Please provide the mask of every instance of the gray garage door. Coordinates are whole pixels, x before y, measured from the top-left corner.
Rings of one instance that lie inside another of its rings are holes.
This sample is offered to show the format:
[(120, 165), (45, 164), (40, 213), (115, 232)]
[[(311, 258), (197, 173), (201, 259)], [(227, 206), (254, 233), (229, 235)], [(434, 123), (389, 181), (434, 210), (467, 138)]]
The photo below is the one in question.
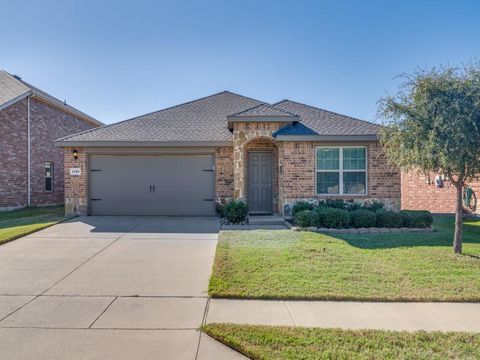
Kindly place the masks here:
[(126, 156), (90, 155), (90, 214), (95, 215), (164, 215), (209, 216), (214, 215), (215, 211), (214, 196), (214, 162), (212, 155), (179, 156)]

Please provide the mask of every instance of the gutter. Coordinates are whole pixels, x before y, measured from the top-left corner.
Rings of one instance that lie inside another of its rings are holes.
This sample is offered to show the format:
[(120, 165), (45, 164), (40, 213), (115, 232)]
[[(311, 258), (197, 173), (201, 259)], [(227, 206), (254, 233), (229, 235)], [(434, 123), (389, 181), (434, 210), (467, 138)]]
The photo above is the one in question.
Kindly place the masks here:
[(58, 140), (54, 141), (54, 145), (58, 147), (128, 147), (220, 147), (233, 146), (233, 141), (80, 141)]
[(274, 138), (278, 141), (293, 141), (297, 142), (304, 141), (336, 141), (334, 142), (341, 141), (374, 141), (378, 140), (378, 135), (373, 134), (371, 135), (279, 135)]

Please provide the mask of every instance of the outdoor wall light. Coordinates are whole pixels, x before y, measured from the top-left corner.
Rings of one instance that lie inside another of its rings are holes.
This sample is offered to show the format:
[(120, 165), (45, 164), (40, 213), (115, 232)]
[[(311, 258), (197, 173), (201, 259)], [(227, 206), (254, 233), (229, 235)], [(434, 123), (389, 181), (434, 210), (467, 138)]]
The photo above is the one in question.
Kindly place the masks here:
[(78, 158), (78, 151), (77, 149), (73, 149), (72, 151), (74, 159), (77, 160)]

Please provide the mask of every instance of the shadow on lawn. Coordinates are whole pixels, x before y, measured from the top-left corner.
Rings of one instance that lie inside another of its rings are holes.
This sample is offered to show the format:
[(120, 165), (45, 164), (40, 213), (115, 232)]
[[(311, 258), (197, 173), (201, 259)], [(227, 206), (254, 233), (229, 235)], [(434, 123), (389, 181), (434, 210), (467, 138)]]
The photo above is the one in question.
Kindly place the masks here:
[[(403, 247), (426, 246), (440, 246), (451, 247), (453, 243), (454, 229), (454, 219), (450, 216), (435, 216), (433, 226), (436, 231), (429, 233), (391, 233), (369, 234), (336, 234), (331, 236), (344, 241), (353, 246), (364, 249), (383, 249)], [(480, 244), (480, 220), (469, 220), (464, 223), (463, 243), (467, 244)], [(480, 254), (463, 254), (468, 256), (480, 259)]]

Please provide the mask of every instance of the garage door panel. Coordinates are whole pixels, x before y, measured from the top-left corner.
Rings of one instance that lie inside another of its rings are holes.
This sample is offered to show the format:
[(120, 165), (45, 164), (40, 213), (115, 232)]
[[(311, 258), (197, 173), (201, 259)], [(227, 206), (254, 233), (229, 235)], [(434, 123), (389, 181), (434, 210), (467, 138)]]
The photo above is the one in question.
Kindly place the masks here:
[(188, 215), (197, 216), (214, 215), (214, 185), (213, 156), (209, 155), (199, 156), (118, 156), (92, 155), (90, 161), (91, 166), (90, 179), (90, 212), (94, 215)]

